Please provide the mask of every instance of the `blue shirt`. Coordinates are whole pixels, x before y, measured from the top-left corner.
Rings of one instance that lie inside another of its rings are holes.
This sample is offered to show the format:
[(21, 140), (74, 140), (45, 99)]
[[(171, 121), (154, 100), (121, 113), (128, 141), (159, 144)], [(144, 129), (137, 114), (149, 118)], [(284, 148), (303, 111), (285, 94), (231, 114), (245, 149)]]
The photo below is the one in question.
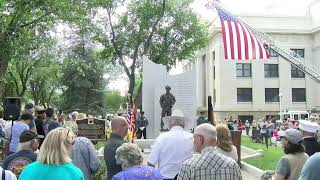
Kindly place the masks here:
[(37, 161), (33, 163), (28, 165), (22, 172), (19, 177), (19, 180), (84, 180), (84, 177), (82, 171), (71, 163), (69, 163), (61, 165), (53, 165), (43, 164)]
[(122, 171), (118, 173), (112, 177), (112, 180), (162, 180), (162, 178), (159, 170), (153, 168), (148, 166), (142, 165), (137, 165), (139, 166), (134, 166)]
[(23, 131), (28, 130), (30, 129), (28, 125), (20, 121), (15, 122), (12, 128), (12, 137), (9, 148), (9, 152), (17, 152), (18, 145), (19, 143), (20, 135), (21, 135)]
[(320, 172), (319, 168), (320, 160), (320, 153), (315, 153), (315, 154), (309, 157), (305, 163), (302, 170), (300, 175), (299, 180), (319, 180), (320, 178)]

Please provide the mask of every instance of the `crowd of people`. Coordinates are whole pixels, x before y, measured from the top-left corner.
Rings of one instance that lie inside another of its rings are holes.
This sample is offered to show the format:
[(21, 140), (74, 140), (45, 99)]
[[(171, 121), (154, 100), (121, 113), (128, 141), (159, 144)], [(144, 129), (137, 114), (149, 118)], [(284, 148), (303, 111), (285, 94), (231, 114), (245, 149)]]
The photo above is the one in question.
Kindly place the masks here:
[[(104, 161), (106, 165), (106, 180), (113, 180), (158, 179), (171, 180), (175, 179), (184, 180), (208, 180), (212, 179), (231, 180), (243, 179), (240, 168), (237, 162), (238, 158), (237, 149), (231, 141), (230, 126), (241, 130), (247, 128), (247, 121), (242, 126), (236, 123), (219, 124), (215, 126), (206, 122), (202, 122), (190, 132), (188, 124), (192, 120), (178, 113), (173, 112), (172, 116), (163, 117), (164, 125), (170, 130), (160, 134), (153, 145), (148, 159), (144, 157), (142, 152), (136, 144), (125, 141), (129, 125), (126, 118), (122, 116), (117, 116), (111, 119), (111, 134), (104, 147)], [(4, 134), (8, 139), (8, 154), (2, 165), (1, 175), (7, 179), (35, 180), (40, 179), (64, 179), (68, 180), (79, 179), (92, 180), (95, 173), (99, 171), (101, 163), (96, 150), (91, 141), (85, 137), (78, 136), (78, 128), (76, 121), (78, 114), (73, 113), (69, 120), (56, 115), (54, 110), (50, 108), (46, 109), (35, 108), (35, 111), (27, 105), (17, 121), (7, 122), (4, 126)], [(320, 178), (320, 172), (318, 166), (320, 159), (320, 146), (317, 140), (316, 133), (319, 129), (319, 124), (306, 120), (302, 120), (296, 124), (277, 132), (285, 154), (280, 160), (273, 176), (273, 180), (315, 180)], [(269, 134), (270, 122), (263, 120), (261, 122), (249, 124), (249, 130), (258, 129), (261, 134)], [(138, 122), (142, 136), (146, 137), (144, 130), (148, 123), (147, 118), (140, 118), (145, 121)], [(275, 134), (278, 128), (276, 124), (271, 133)]]
[(20, 116), (16, 121), (8, 121), (1, 120), (1, 131), (3, 131), (6, 142), (2, 152), (8, 155), (3, 161), (1, 175), (2, 179), (11, 180), (19, 179), (28, 180), (46, 179), (50, 180), (63, 179), (71, 180), (76, 179), (93, 179), (94, 174), (100, 169), (100, 161), (96, 149), (90, 140), (85, 137), (78, 137), (78, 128), (76, 121), (78, 114), (77, 112), (72, 113), (67, 121), (64, 114), (57, 114), (53, 108), (44, 109), (35, 107), (28, 102), (25, 107)]

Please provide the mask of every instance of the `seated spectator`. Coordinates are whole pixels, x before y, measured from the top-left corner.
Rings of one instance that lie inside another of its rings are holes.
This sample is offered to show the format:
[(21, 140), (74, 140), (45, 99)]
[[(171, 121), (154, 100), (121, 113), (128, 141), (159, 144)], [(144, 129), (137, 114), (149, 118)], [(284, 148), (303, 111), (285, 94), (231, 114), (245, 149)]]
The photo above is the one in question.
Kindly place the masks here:
[(319, 180), (320, 176), (319, 166), (320, 162), (320, 153), (316, 153), (310, 157), (305, 163), (302, 170), (300, 175), (299, 180)]
[(152, 149), (149, 160), (148, 165), (155, 167), (155, 165), (158, 165), (162, 178), (167, 179), (175, 179), (180, 169), (183, 162), (188, 159), (192, 158), (193, 154), (192, 139), (192, 134), (184, 130), (185, 127), (187, 127), (187, 122), (191, 122), (191, 120), (183, 116), (182, 112), (179, 110), (175, 110), (172, 116), (168, 116), (163, 118), (164, 125), (169, 127), (170, 131), (160, 134), (157, 139)]
[(147, 180), (162, 180), (162, 178), (159, 171), (151, 167), (144, 165), (142, 165), (143, 161), (143, 157), (142, 153), (139, 148), (136, 144), (128, 143), (124, 143), (117, 149), (116, 154), (116, 161), (121, 165), (122, 171), (113, 176), (112, 180), (142, 180), (140, 179)]
[(235, 160), (236, 161), (238, 161), (238, 156), (236, 147), (232, 144), (230, 131), (229, 131), (227, 127), (223, 125), (218, 125), (216, 126), (217, 136), (217, 143), (216, 148), (217, 152), (218, 152)]
[(20, 135), (20, 139), (18, 148), (18, 152), (12, 154), (5, 159), (2, 167), (6, 170), (10, 170), (12, 172), (18, 177), (23, 169), (29, 164), (36, 161), (37, 155), (35, 152), (37, 150), (39, 143), (37, 139), (38, 135), (32, 131), (30, 130), (26, 130)]
[(12, 127), (11, 139), (9, 147), (9, 155), (14, 153), (17, 152), (17, 151), (19, 140), (21, 133), (25, 131), (30, 129), (28, 125), (33, 119), (33, 118), (32, 114), (28, 113), (23, 113), (20, 117), (20, 121), (15, 122)]
[(232, 159), (217, 152), (214, 147), (216, 144), (217, 139), (217, 135), (216, 128), (210, 124), (206, 123), (196, 127), (193, 136), (194, 140), (193, 141), (194, 151), (201, 153), (200, 156), (196, 156), (192, 158), (187, 160), (183, 163), (178, 176), (178, 180), (238, 180), (242, 180), (241, 170), (237, 162)]
[(275, 174), (274, 180), (297, 180), (301, 172), (303, 166), (309, 156), (304, 152), (304, 148), (301, 143), (302, 143), (302, 134), (299, 130), (293, 129), (289, 129), (285, 131), (284, 130), (284, 134), (280, 134), (281, 141), (284, 152), (286, 155), (282, 157), (279, 161)]
[(1, 180), (17, 180), (17, 177), (13, 174), (15, 173), (10, 172), (12, 171), (6, 170), (4, 170), (0, 165), (0, 174)]
[(48, 133), (40, 149), (37, 159), (37, 161), (33, 163), (28, 165), (22, 172), (19, 177), (19, 179), (26, 180), (57, 180), (61, 179), (66, 180), (80, 180), (84, 178), (82, 171), (70, 162), (72, 161), (69, 155), (71, 151), (74, 140), (74, 135), (72, 131), (68, 129), (64, 128), (57, 128)]
[[(88, 180), (93, 179), (93, 175), (99, 170), (100, 166), (100, 162), (96, 151), (93, 144), (92, 143), (88, 138), (84, 137), (75, 137), (74, 142), (75, 142), (72, 147), (71, 155), (72, 163), (76, 166), (81, 169), (83, 173), (86, 180)], [(73, 121), (66, 121), (64, 125), (65, 128), (72, 130), (72, 132), (76, 135), (78, 135), (78, 128), (77, 124)]]

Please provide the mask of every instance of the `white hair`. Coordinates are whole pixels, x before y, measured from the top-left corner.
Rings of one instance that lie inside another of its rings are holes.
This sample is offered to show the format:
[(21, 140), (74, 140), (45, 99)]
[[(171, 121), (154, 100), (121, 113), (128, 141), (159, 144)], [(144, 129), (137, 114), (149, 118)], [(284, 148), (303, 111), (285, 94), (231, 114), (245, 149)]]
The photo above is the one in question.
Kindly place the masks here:
[(197, 134), (201, 134), (207, 142), (208, 141), (216, 141), (217, 139), (217, 133), (216, 128), (212, 125), (208, 123), (204, 123), (196, 127), (195, 131)]
[(133, 166), (138, 165), (140, 165), (143, 161), (143, 156), (141, 151), (137, 145), (132, 143), (123, 143), (116, 151), (116, 158), (117, 164), (120, 164), (123, 170)]
[(32, 149), (31, 145), (32, 147), (32, 141), (34, 140), (31, 140), (26, 142), (20, 143), (18, 145), (18, 150), (17, 148), (18, 151), (25, 150), (31, 150)]
[(168, 118), (167, 123), (170, 128), (174, 126), (179, 126), (184, 128), (185, 126), (185, 122), (183, 118), (177, 117), (173, 117), (169, 119)]

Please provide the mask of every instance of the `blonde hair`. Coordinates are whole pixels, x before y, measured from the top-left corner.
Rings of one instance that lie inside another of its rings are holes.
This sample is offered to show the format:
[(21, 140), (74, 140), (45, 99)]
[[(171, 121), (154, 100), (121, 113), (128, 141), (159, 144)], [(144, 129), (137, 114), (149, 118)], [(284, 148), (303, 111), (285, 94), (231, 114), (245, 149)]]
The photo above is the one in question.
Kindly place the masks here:
[(79, 134), (78, 133), (78, 124), (77, 126), (76, 122), (72, 121), (66, 121), (63, 126), (64, 128), (72, 130), (75, 135)]
[(55, 165), (70, 163), (72, 161), (69, 155), (69, 149), (72, 143), (74, 137), (74, 133), (70, 130), (65, 128), (60, 127), (53, 130), (49, 132), (44, 141), (40, 149), (40, 151), (37, 158), (38, 161), (44, 164)]
[(217, 136), (217, 147), (218, 147), (224, 151), (231, 152), (232, 148), (232, 144), (230, 132), (228, 128), (226, 127), (228, 126), (222, 125), (218, 125), (216, 126)]

